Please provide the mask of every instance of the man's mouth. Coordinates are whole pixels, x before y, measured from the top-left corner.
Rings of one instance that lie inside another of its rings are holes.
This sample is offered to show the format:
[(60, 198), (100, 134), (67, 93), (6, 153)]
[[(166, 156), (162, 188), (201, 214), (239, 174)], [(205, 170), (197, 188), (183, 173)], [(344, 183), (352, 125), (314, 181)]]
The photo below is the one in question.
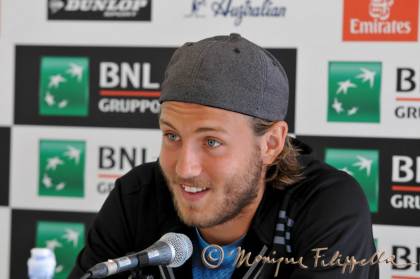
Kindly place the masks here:
[(208, 188), (197, 187), (195, 186), (190, 186), (182, 184), (181, 185), (181, 186), (185, 192), (192, 193), (199, 193), (207, 190)]

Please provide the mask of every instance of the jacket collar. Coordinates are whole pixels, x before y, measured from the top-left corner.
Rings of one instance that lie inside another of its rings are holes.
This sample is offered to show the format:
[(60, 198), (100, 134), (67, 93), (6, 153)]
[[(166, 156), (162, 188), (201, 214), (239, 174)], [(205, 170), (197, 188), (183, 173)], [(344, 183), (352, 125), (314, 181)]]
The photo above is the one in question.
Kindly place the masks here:
[(279, 190), (275, 189), (270, 185), (266, 185), (264, 194), (262, 199), (253, 218), (250, 229), (254, 231), (256, 235), (262, 243), (266, 245), (271, 246), (273, 240), (275, 228), (277, 221), (277, 215), (283, 194), (284, 191)]

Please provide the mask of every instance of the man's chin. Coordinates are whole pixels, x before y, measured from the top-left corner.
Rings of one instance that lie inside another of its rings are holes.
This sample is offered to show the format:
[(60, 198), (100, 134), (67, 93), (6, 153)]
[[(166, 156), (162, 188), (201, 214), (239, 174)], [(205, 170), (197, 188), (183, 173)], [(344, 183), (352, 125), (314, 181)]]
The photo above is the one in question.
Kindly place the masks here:
[(201, 212), (200, 211), (189, 208), (187, 209), (183, 208), (182, 210), (178, 209), (178, 215), (185, 225), (196, 227), (201, 227), (205, 226), (206, 222), (206, 216)]
[(202, 223), (201, 225), (202, 220), (200, 220), (200, 218), (196, 216), (185, 215), (181, 215), (180, 218), (183, 222), (185, 224), (188, 226), (197, 227), (201, 227)]

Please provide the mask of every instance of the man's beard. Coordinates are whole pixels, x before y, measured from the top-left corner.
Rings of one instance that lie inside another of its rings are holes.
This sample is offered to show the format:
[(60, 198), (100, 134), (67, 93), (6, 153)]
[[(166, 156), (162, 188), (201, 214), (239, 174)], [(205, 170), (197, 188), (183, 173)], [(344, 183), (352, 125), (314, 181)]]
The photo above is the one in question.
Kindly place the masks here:
[(248, 166), (242, 173), (231, 177), (221, 187), (223, 191), (222, 195), (218, 195), (211, 205), (206, 208), (200, 210), (202, 212), (198, 214), (193, 211), (197, 210), (193, 204), (182, 207), (176, 197), (173, 187), (179, 187), (180, 183), (200, 187), (204, 187), (209, 188), (211, 192), (216, 190), (213, 186), (211, 182), (203, 180), (199, 178), (190, 179), (186, 180), (175, 177), (174, 179), (169, 179), (163, 171), (169, 189), (172, 195), (173, 202), (178, 215), (183, 222), (187, 225), (202, 228), (207, 228), (222, 224), (238, 216), (251, 202), (257, 198), (259, 190), (258, 184), (260, 180), (262, 172), (262, 164), (261, 160), (255, 161), (260, 156), (252, 156)]

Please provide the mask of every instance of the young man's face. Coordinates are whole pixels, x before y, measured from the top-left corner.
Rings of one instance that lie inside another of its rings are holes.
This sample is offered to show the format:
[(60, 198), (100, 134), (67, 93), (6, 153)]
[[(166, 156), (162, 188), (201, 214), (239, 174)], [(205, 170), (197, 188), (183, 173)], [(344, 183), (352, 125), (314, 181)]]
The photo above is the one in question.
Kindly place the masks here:
[(263, 166), (258, 145), (258, 139), (253, 133), (248, 116), (229, 111), (195, 104), (170, 101), (163, 103), (161, 110), (160, 126), (163, 136), (160, 158), (160, 164), (173, 196), (175, 206), (180, 217), (186, 224), (202, 228), (206, 228), (221, 224), (239, 215), (244, 207), (252, 203), (263, 190), (262, 170)]

